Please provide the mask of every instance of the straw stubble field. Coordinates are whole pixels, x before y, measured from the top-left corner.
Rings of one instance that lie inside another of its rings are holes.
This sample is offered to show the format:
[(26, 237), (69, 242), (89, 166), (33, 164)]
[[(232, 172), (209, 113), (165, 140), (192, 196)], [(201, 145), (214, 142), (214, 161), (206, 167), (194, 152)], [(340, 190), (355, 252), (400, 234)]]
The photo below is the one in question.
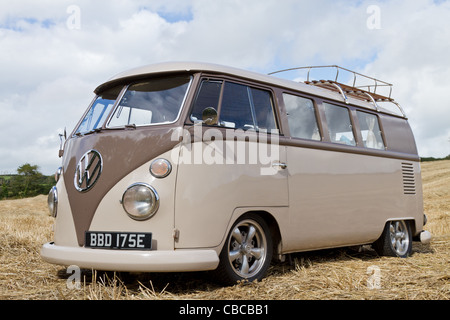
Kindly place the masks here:
[(424, 194), (424, 210), (430, 220), (425, 228), (434, 235), (430, 245), (414, 244), (412, 257), (405, 259), (380, 257), (370, 247), (324, 250), (290, 255), (285, 262), (272, 265), (266, 278), (256, 283), (243, 283), (230, 287), (221, 287), (208, 277), (208, 273), (144, 274), (110, 273), (82, 270), (80, 287), (76, 288), (66, 267), (50, 265), (42, 261), (39, 254), (41, 245), (52, 238), (52, 218), (48, 216), (45, 196), (27, 199), (0, 201), (0, 299), (32, 299), (37, 300), (74, 299), (132, 299), (136, 300), (151, 299), (195, 299), (218, 300), (224, 299), (281, 300), (365, 299), (402, 300), (450, 300), (450, 249), (450, 160), (422, 164), (422, 171)]

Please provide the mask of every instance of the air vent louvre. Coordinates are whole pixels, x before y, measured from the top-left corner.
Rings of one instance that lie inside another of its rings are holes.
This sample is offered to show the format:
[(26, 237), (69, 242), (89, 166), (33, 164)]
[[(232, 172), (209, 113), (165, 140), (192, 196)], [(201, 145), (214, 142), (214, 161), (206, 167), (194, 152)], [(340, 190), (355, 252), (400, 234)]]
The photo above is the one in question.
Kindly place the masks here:
[(409, 195), (415, 195), (416, 193), (416, 188), (415, 179), (414, 168), (412, 163), (402, 163), (402, 170), (403, 186), (404, 194)]

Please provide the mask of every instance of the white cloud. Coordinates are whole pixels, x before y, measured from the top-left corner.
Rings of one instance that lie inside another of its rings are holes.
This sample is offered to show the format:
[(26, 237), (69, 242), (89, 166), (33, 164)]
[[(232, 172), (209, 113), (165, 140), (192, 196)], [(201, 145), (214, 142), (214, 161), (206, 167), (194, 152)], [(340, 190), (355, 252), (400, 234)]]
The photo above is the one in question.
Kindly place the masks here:
[[(118, 72), (140, 65), (169, 60), (195, 60), (226, 64), (267, 73), (274, 70), (304, 65), (337, 64), (358, 70), (395, 84), (394, 96), (407, 111), (418, 142), (420, 154), (424, 156), (446, 156), (450, 149), (448, 139), (450, 132), (447, 112), (447, 89), (450, 85), (450, 23), (447, 18), (450, 14), (450, 2), (425, 0), (405, 1), (359, 1), (352, 4), (348, 1), (244, 0), (178, 0), (98, 1), (76, 0), (47, 1), (20, 0), (0, 4), (0, 66), (2, 73), (0, 80), (0, 134), (5, 137), (0, 144), (0, 172), (13, 171), (25, 161), (36, 162), (49, 175), (60, 162), (56, 155), (59, 144), (57, 132), (66, 126), (70, 131), (93, 97), (92, 91), (99, 84)], [(374, 4), (380, 8), (380, 29), (367, 28), (368, 7)], [(71, 15), (67, 10), (71, 4), (80, 8), (80, 28), (71, 30), (66, 23)]]
[(378, 51), (377, 59), (366, 66), (365, 72), (377, 74), (395, 84), (393, 94), (394, 98), (402, 104), (408, 116), (417, 140), (419, 152), (422, 156), (430, 156), (441, 157), (450, 154), (450, 144), (448, 140), (450, 136), (450, 118), (448, 111), (450, 104), (446, 98), (447, 93), (450, 86), (450, 42), (445, 39), (450, 39), (450, 25), (447, 18), (450, 14), (450, 2), (444, 2), (437, 4), (432, 1), (410, 1), (408, 2), (400, 2), (386, 3), (381, 6), (382, 20), (383, 24), (380, 33), (381, 47)]

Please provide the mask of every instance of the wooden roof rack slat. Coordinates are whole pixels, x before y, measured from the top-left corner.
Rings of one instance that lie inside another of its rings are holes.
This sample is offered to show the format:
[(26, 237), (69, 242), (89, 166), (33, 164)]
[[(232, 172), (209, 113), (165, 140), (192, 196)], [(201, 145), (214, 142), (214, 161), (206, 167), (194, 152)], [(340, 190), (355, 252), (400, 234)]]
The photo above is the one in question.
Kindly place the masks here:
[[(271, 75), (278, 73), (297, 70), (307, 69), (307, 77), (306, 84), (317, 86), (338, 92), (343, 96), (344, 101), (348, 104), (348, 96), (372, 103), (374, 107), (378, 112), (380, 109), (377, 102), (390, 102), (397, 106), (404, 118), (406, 118), (405, 113), (398, 103), (391, 97), (393, 85), (387, 82), (371, 77), (362, 74), (336, 65), (328, 65), (326, 66), (315, 66), (299, 67), (281, 70), (270, 73), (268, 74)], [(336, 68), (335, 80), (310, 80), (310, 74), (312, 69), (318, 69), (321, 68)], [(340, 71), (344, 71), (353, 74), (353, 80), (352, 85), (344, 84), (339, 81)], [(356, 85), (358, 79), (364, 79), (374, 83), (372, 84)], [(388, 88), (390, 94), (386, 95), (382, 95), (376, 91), (381, 88)]]

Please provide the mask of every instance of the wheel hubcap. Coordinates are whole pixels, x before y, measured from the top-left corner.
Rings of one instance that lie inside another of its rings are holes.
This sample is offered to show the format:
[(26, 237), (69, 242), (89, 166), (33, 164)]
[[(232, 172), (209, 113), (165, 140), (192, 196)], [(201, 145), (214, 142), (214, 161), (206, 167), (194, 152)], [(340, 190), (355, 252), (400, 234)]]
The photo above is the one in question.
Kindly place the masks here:
[(390, 227), (390, 234), (391, 244), (393, 249), (398, 255), (403, 256), (408, 252), (410, 243), (409, 242), (409, 235), (407, 227), (405, 221), (394, 221), (396, 222), (391, 222)]
[(267, 243), (265, 235), (261, 226), (253, 220), (244, 220), (237, 225), (233, 230), (228, 241), (228, 253), (229, 261), (235, 273), (243, 278), (249, 278), (255, 275), (260, 271), (264, 264), (266, 256), (266, 249)]

